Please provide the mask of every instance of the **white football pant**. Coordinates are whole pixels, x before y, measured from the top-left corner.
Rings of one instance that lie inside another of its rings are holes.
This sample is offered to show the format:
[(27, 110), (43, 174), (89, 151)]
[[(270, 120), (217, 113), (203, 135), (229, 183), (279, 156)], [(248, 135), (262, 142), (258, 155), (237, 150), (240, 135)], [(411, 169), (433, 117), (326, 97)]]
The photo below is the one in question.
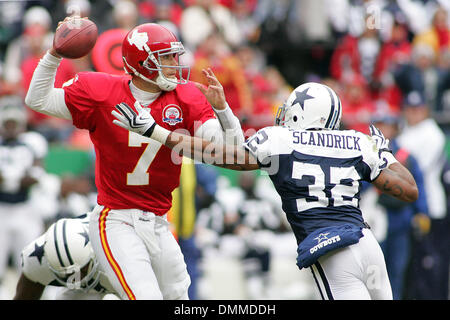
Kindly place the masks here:
[(105, 271), (110, 281), (120, 298), (125, 299), (151, 300), (164, 299), (172, 300), (181, 299), (188, 299), (187, 291), (190, 284), (190, 279), (180, 247), (169, 229), (169, 224), (165, 217), (156, 216), (152, 213), (136, 209), (122, 210), (113, 210), (100, 206), (96, 206), (91, 215), (89, 227), (90, 239), (101, 268)]
[(37, 238), (42, 234), (44, 226), (41, 216), (29, 205), (29, 202), (22, 202), (24, 203), (10, 204), (4, 203), (0, 204), (0, 279), (3, 277), (7, 266), (9, 254), (13, 254), (14, 264), (18, 271), (20, 271), (20, 255), (24, 247)]
[(383, 253), (378, 243), (373, 234), (370, 230), (366, 228), (362, 230), (364, 235), (357, 244), (335, 250), (319, 258), (317, 262), (310, 267), (321, 297), (326, 300), (393, 300), (392, 292), (387, 272)]

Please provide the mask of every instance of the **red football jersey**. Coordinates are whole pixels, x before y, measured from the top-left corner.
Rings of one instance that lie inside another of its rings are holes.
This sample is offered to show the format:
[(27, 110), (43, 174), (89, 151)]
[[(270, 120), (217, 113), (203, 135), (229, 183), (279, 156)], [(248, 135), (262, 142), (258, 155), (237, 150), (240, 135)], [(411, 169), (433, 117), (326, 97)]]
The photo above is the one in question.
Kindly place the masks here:
[[(98, 192), (97, 203), (113, 209), (130, 209), (135, 208), (152, 212), (158, 215), (163, 215), (170, 209), (172, 201), (171, 193), (178, 186), (181, 166), (181, 159), (177, 156), (172, 159), (171, 150), (158, 142), (121, 128), (112, 123), (114, 117), (111, 113), (117, 103), (124, 102), (134, 109), (135, 100), (130, 90), (129, 85), (130, 78), (126, 76), (117, 76), (96, 72), (85, 72), (77, 74), (72, 83), (64, 87), (66, 104), (72, 115), (74, 125), (78, 128), (89, 130), (91, 139), (94, 145), (96, 154), (95, 179)], [(216, 117), (211, 106), (204, 96), (192, 83), (178, 86), (174, 91), (164, 92), (149, 106), (151, 114), (159, 125), (169, 130), (185, 129), (192, 135), (201, 123)]]

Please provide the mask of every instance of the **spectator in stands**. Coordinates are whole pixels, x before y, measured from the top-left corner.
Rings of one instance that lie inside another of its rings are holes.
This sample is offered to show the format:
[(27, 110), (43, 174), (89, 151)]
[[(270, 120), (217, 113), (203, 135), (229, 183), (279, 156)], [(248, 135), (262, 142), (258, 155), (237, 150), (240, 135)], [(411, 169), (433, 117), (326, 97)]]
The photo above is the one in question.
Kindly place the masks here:
[(406, 150), (415, 157), (423, 174), (431, 226), (430, 232), (425, 236), (415, 240), (413, 246), (412, 261), (407, 280), (408, 287), (406, 295), (407, 299), (448, 299), (448, 290), (449, 262), (448, 258), (449, 242), (447, 203), (447, 199), (442, 180), (443, 168), (447, 161), (445, 150), (446, 137), (434, 119), (430, 117), (430, 109), (425, 100), (424, 96), (418, 92), (411, 92), (406, 96), (403, 108), (403, 113), (406, 123), (397, 140), (400, 147)]
[(376, 60), (380, 51), (381, 43), (378, 34), (378, 30), (366, 21), (365, 29), (363, 33), (358, 37), (348, 34), (342, 38), (332, 55), (330, 63), (330, 75), (341, 81), (347, 81), (357, 76), (363, 76), (366, 82), (370, 85), (372, 81)]
[[(450, 110), (450, 49), (444, 49), (439, 56), (439, 59), (437, 63), (437, 66), (440, 80), (437, 87), (436, 98), (436, 105), (435, 110), (440, 113), (436, 114), (441, 117), (442, 113), (449, 114)], [(447, 117), (442, 120), (447, 121)]]
[(376, 108), (373, 101), (371, 98), (367, 83), (364, 78), (360, 75), (355, 74), (353, 78), (342, 83), (342, 92), (340, 97), (343, 110), (343, 114), (341, 124), (347, 129), (353, 129), (368, 134), (368, 127), (372, 114)]
[[(397, 3), (400, 8), (402, 12), (407, 18), (407, 22), (409, 28), (413, 34), (419, 34), (427, 30), (429, 27), (434, 14), (439, 6), (443, 6), (449, 1), (443, 0), (430, 0), (426, 1), (408, 0), (397, 0)], [(450, 7), (448, 3), (446, 7)]]
[(399, 112), (402, 101), (402, 93), (396, 84), (393, 76), (393, 72), (399, 64), (406, 64), (410, 61), (411, 49), (411, 45), (408, 39), (408, 32), (407, 25), (400, 21), (396, 21), (393, 26), (389, 40), (383, 43), (377, 59), (373, 76), (374, 80), (374, 86), (378, 91), (378, 97), (387, 101), (390, 105), (395, 107), (394, 111)]
[(244, 132), (250, 128), (257, 130), (265, 126), (273, 124), (273, 119), (276, 109), (274, 98), (277, 93), (283, 94), (282, 84), (277, 82), (283, 80), (279, 79), (282, 76), (273, 71), (271, 76), (265, 74), (268, 69), (266, 65), (266, 58), (263, 52), (256, 47), (250, 45), (246, 45), (237, 49), (236, 56), (241, 63), (245, 77), (251, 92), (253, 109), (251, 114), (247, 114), (245, 118), (241, 117), (242, 125)]
[(237, 25), (242, 34), (243, 40), (242, 44), (247, 43), (256, 43), (259, 36), (259, 25), (257, 20), (254, 15), (255, 9), (258, 5), (258, 1), (238, 0), (234, 0), (230, 9), (236, 20)]
[(218, 0), (194, 0), (192, 5), (188, 6), (183, 12), (181, 17), (180, 26), (181, 34), (185, 47), (193, 51), (213, 33), (216, 33), (220, 35), (228, 46), (235, 47), (243, 43), (243, 35), (239, 28), (235, 18), (229, 9), (221, 4)]
[(266, 79), (273, 88), (274, 94), (272, 98), (272, 113), (276, 115), (277, 108), (286, 100), (290, 93), (294, 89), (289, 84), (276, 66), (270, 65), (265, 68), (263, 74)]
[[(397, 1), (373, 0), (324, 0), (329, 22), (333, 32), (337, 38), (350, 34), (356, 37), (360, 36), (369, 22), (370, 26), (379, 30), (380, 36), (383, 41), (389, 38), (395, 18), (402, 14), (401, 10), (398, 5)], [(369, 20), (366, 19), (368, 15)]]
[(114, 23), (117, 28), (121, 28), (126, 30), (130, 30), (135, 27), (138, 23), (139, 18), (139, 14), (138, 9), (135, 2), (127, 0), (118, 0), (115, 4), (112, 10), (112, 14)]
[[(39, 27), (33, 27), (25, 30), (23, 38), (27, 45), (27, 51), (20, 64), (20, 70), (21, 88), (19, 92), (24, 95), (27, 92), (33, 73), (41, 58), (49, 48), (47, 42), (47, 31)], [(70, 134), (74, 131), (68, 120), (54, 118), (34, 111), (27, 108), (28, 116), (28, 125), (33, 129), (44, 135), (50, 142), (67, 140)], [(67, 81), (74, 77), (77, 71), (76, 60), (67, 59), (63, 59), (56, 75), (55, 82), (55, 87), (61, 87)]]
[(157, 0), (155, 1), (139, 1), (137, 5), (138, 5), (138, 10), (141, 17), (144, 21), (157, 21), (164, 20), (169, 21), (179, 27), (183, 11), (185, 7), (191, 5), (193, 1), (185, 1), (163, 0)]
[[(27, 109), (29, 115), (28, 124), (35, 130), (41, 133), (50, 141), (64, 141), (73, 130), (71, 129), (70, 122), (52, 117)], [(48, 48), (42, 51), (42, 47), (43, 35), (39, 29), (33, 29), (30, 33), (28, 38), (31, 44), (29, 55), (25, 58), (21, 64), (21, 83), (22, 87), (21, 92), (26, 93), (29, 87), (33, 73), (40, 60)], [(76, 73), (76, 66), (73, 60), (67, 59), (63, 59), (56, 75), (55, 82), (55, 86), (60, 87), (67, 81), (74, 77)]]
[(399, 64), (394, 73), (394, 80), (404, 96), (413, 91), (417, 91), (425, 97), (427, 103), (431, 109), (431, 111), (442, 111), (442, 93), (448, 86), (448, 76), (449, 70), (444, 68), (444, 69), (438, 67), (435, 54), (432, 47), (424, 43), (417, 43), (412, 47), (411, 62), (406, 64)]
[(416, 35), (413, 41), (413, 44), (425, 44), (431, 47), (434, 51), (434, 55), (439, 58), (440, 52), (444, 49), (450, 49), (450, 26), (448, 22), (448, 13), (443, 7), (439, 7), (436, 11), (433, 17), (431, 25), (429, 29), (423, 32)]
[[(15, 39), (8, 45), (5, 56), (3, 76), (5, 83), (10, 89), (10, 93), (20, 94), (21, 90), (22, 73), (21, 68), (23, 62), (29, 55), (34, 53), (38, 50), (43, 52), (51, 47), (53, 39), (53, 33), (50, 28), (51, 28), (52, 19), (48, 11), (42, 7), (36, 6), (27, 10), (23, 18), (23, 31), (21, 35)], [(35, 47), (40, 46), (40, 48)]]
[(403, 298), (403, 290), (406, 277), (406, 272), (410, 257), (411, 247), (411, 239), (413, 230), (421, 235), (428, 233), (430, 228), (430, 223), (428, 215), (428, 208), (426, 198), (426, 191), (422, 172), (415, 158), (405, 148), (399, 148), (396, 138), (399, 131), (399, 123), (400, 119), (399, 115), (387, 110), (377, 110), (372, 119), (375, 126), (382, 131), (385, 137), (390, 140), (390, 147), (397, 160), (408, 168), (414, 177), (419, 190), (419, 196), (418, 200), (411, 204), (400, 201), (386, 194), (380, 194), (378, 198), (378, 203), (386, 209), (388, 221), (387, 234), (383, 242), (380, 244), (384, 254), (388, 273), (391, 284), (394, 299), (399, 300)]
[[(0, 4), (0, 66), (4, 58), (4, 54), (7, 47), (10, 42), (21, 34), (25, 8), (24, 3), (20, 1), (1, 1)], [(0, 74), (1, 77), (1, 71)]]
[(253, 112), (244, 119), (242, 119), (243, 123), (243, 130), (251, 128), (252, 130), (258, 130), (264, 127), (273, 125), (274, 114), (277, 108), (274, 104), (274, 97), (276, 93), (276, 89), (262, 73), (257, 75), (249, 82), (251, 90), (252, 96)]
[(238, 48), (236, 54), (244, 69), (245, 76), (251, 89), (253, 104), (253, 110), (250, 117), (246, 119), (242, 119), (244, 131), (248, 128), (258, 129), (267, 126), (273, 125), (273, 120), (278, 108), (286, 99), (289, 95), (292, 89), (276, 66), (272, 65), (267, 65), (266, 56), (258, 47), (251, 45), (245, 45)]
[(445, 160), (445, 155), (444, 151), (446, 138), (444, 133), (439, 127), (434, 119), (430, 117), (430, 109), (425, 100), (425, 97), (419, 91), (413, 91), (406, 96), (404, 101), (402, 114), (406, 122), (398, 138), (399, 146), (409, 151), (416, 159), (424, 174), (425, 186), (427, 193), (427, 201), (429, 208), (429, 213), (432, 218), (443, 218), (446, 214), (445, 197), (443, 188), (440, 180), (440, 176)]
[[(50, 30), (52, 19), (48, 11), (44, 8), (35, 6), (27, 10), (23, 22), (24, 30), (21, 36), (14, 40), (8, 47), (5, 62), (5, 71), (4, 76), (10, 90), (17, 94), (22, 94), (26, 93), (34, 70), (46, 50), (51, 47), (53, 39), (53, 34)], [(55, 119), (28, 109), (28, 123), (31, 128), (41, 133), (50, 141), (61, 140), (65, 140), (72, 131), (71, 126), (67, 126), (68, 122), (60, 119)], [(60, 87), (74, 76), (77, 70), (73, 60), (63, 59), (61, 66), (57, 73), (55, 81), (55, 86)]]
[(210, 67), (223, 86), (227, 101), (230, 107), (238, 117), (251, 116), (253, 108), (251, 91), (244, 73), (244, 68), (240, 61), (232, 52), (222, 38), (220, 34), (216, 33), (211, 33), (203, 42), (199, 44), (195, 54), (195, 62), (191, 69), (191, 73), (190, 77), (192, 81), (195, 81), (206, 85), (205, 78), (202, 73), (203, 69)]

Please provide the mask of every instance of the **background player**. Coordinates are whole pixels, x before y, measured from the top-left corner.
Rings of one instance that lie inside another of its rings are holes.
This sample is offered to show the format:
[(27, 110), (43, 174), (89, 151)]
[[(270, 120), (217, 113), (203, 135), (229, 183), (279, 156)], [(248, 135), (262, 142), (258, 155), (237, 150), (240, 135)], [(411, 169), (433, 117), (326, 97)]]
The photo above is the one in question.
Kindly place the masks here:
[(91, 242), (102, 269), (107, 273), (116, 292), (124, 299), (188, 299), (187, 290), (190, 282), (183, 256), (175, 239), (168, 229), (166, 214), (172, 204), (171, 192), (178, 186), (181, 162), (172, 161), (170, 150), (157, 141), (143, 137), (132, 132), (118, 131), (112, 123), (111, 111), (117, 103), (124, 102), (132, 106), (137, 102), (148, 108), (159, 124), (169, 130), (179, 130), (208, 139), (226, 140), (231, 143), (244, 141), (239, 122), (227, 104), (222, 87), (215, 79), (210, 70), (204, 72), (210, 85), (203, 89), (204, 96), (188, 79), (189, 69), (179, 64), (179, 57), (184, 51), (183, 46), (171, 31), (157, 24), (143, 24), (132, 29), (123, 40), (122, 50), (125, 69), (132, 76), (116, 76), (94, 72), (81, 72), (61, 88), (53, 88), (55, 74), (61, 59), (53, 48), (42, 58), (34, 73), (25, 101), (30, 108), (43, 113), (71, 120), (77, 128), (88, 130), (96, 152), (96, 185), (98, 192), (97, 205), (91, 214), (90, 233)]
[(44, 225), (41, 213), (36, 209), (32, 191), (39, 183), (46, 174), (40, 163), (42, 156), (46, 153), (47, 143), (41, 135), (35, 132), (26, 132), (27, 117), (25, 109), (21, 107), (22, 99), (17, 96), (6, 96), (0, 99), (0, 222), (0, 286), (8, 265), (8, 257), (12, 257), (13, 266), (20, 266), (20, 253), (24, 246), (44, 231)]
[(278, 112), (275, 127), (265, 127), (247, 140), (243, 148), (216, 145), (166, 130), (157, 125), (148, 112), (138, 107), (138, 115), (121, 103), (113, 113), (116, 118), (114, 123), (124, 128), (156, 139), (167, 146), (199, 160), (235, 170), (255, 170), (260, 168), (266, 170), (282, 200), (282, 205), (296, 237), (298, 246), (297, 264), (299, 268), (310, 267), (323, 299), (392, 299), (392, 293), (381, 248), (363, 218), (359, 206), (359, 194), (363, 180), (371, 182), (382, 191), (404, 201), (412, 202), (418, 198), (417, 186), (410, 172), (394, 158), (388, 147), (389, 142), (375, 126), (370, 127), (371, 136), (352, 130), (338, 130), (342, 112), (340, 100), (334, 91), (328, 87), (317, 83), (306, 83), (296, 88)]
[(89, 218), (85, 215), (78, 218), (70, 219), (61, 219), (51, 225), (45, 233), (25, 247), (21, 253), (22, 263), (22, 271), (17, 286), (14, 300), (36, 300), (41, 298), (46, 286), (55, 286), (64, 288), (57, 294), (56, 299), (70, 299), (74, 300), (89, 299), (102, 299), (108, 293), (113, 294), (115, 293), (105, 274), (99, 271), (98, 263), (89, 240), (88, 231)]

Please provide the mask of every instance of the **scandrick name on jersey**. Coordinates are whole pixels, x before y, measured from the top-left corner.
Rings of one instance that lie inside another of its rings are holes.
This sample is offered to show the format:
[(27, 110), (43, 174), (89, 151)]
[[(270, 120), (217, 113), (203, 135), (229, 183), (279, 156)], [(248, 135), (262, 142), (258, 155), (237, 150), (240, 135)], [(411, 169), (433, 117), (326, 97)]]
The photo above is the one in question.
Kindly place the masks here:
[(348, 135), (322, 132), (314, 131), (294, 131), (293, 134), (294, 139), (293, 142), (294, 144), (298, 144), (318, 146), (334, 148), (340, 149), (355, 150), (361, 151), (361, 148), (359, 144), (360, 137)]

